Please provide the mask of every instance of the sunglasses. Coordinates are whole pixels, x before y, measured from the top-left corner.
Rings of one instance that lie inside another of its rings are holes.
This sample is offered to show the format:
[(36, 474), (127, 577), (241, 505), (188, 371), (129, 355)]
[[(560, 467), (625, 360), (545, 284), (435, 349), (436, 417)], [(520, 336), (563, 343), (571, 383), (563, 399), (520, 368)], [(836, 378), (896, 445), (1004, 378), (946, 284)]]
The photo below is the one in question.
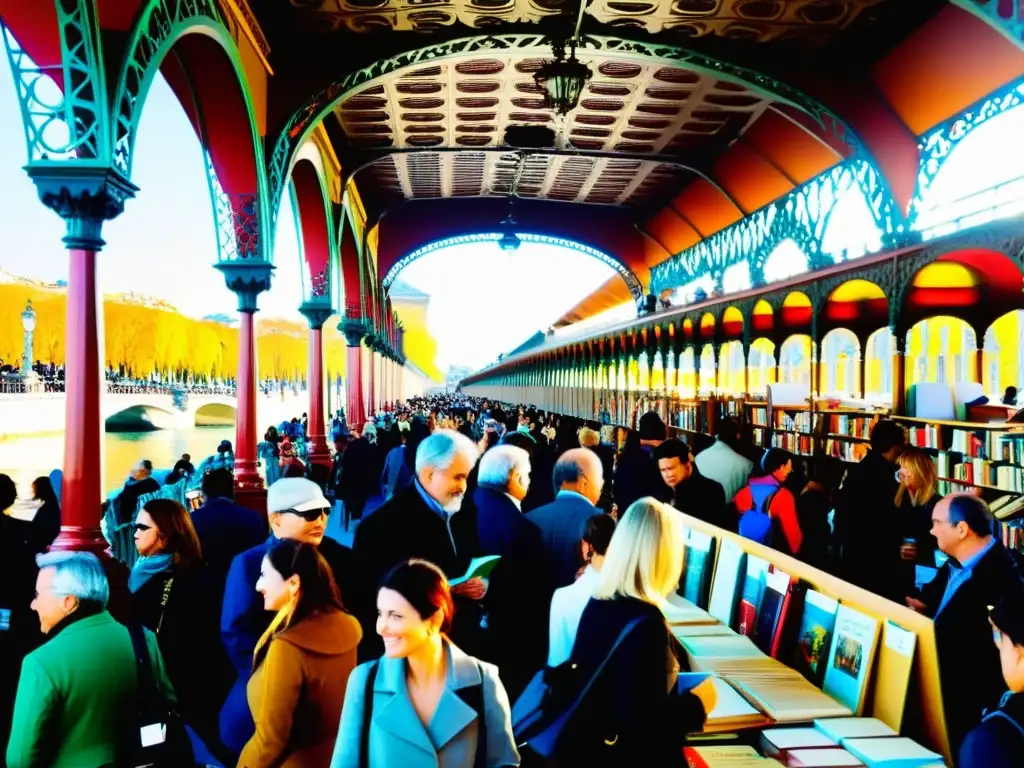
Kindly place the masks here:
[(322, 516), (325, 517), (329, 515), (331, 510), (330, 507), (324, 507), (301, 511), (293, 509), (280, 510), (281, 514), (287, 513), (296, 515), (302, 518), (308, 522), (317, 522)]

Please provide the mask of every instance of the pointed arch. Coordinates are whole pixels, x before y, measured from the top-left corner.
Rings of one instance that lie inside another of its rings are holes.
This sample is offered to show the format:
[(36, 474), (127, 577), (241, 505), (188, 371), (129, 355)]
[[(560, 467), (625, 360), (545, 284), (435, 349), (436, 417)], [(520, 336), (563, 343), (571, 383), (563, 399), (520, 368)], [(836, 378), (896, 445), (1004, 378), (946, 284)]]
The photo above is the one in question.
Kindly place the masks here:
[(208, 177), (221, 236), (221, 258), (268, 258), (271, 248), (265, 244), (266, 185), (262, 147), (250, 90), (238, 48), (222, 18), (216, 0), (149, 0), (128, 36), (125, 53), (114, 91), (114, 119), (111, 150), (114, 166), (130, 179), (138, 127), (150, 87), (158, 72), (162, 72), (188, 114), (207, 153)]

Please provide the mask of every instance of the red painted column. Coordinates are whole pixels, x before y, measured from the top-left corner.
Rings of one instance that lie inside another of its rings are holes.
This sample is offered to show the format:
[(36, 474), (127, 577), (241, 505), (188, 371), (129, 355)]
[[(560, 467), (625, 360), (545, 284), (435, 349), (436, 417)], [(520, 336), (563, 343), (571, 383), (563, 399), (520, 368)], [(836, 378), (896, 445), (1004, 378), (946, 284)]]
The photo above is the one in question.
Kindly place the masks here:
[(308, 456), (311, 462), (327, 466), (331, 465), (331, 455), (326, 441), (324, 408), (323, 371), (322, 326), (309, 330), (309, 354), (308, 371), (310, 404), (309, 405), (309, 439)]
[(300, 311), (306, 318), (309, 324), (309, 344), (307, 377), (309, 390), (309, 415), (308, 455), (310, 462), (330, 467), (332, 461), (326, 434), (326, 421), (324, 405), (324, 375), (322, 327), (332, 313), (330, 306), (313, 300), (300, 306)]
[(238, 341), (239, 345), (237, 380), (237, 412), (234, 471), (235, 483), (235, 499), (242, 505), (260, 510), (265, 507), (265, 489), (263, 481), (257, 470), (256, 449), (258, 433), (256, 391), (257, 380), (254, 311), (240, 310), (240, 317)]
[[(99, 248), (73, 248), (69, 249), (69, 267), (66, 318), (66, 416), (62, 495), (62, 528), (51, 549), (86, 551), (102, 554), (109, 547), (100, 530), (100, 510), (103, 496), (101, 463), (102, 449), (101, 393), (103, 386), (101, 351), (102, 305), (99, 298), (97, 278), (97, 258)], [(99, 223), (96, 229), (98, 241)]]
[(40, 201), (66, 221), (66, 233), (63, 241), (70, 254), (66, 314), (66, 415), (62, 494), (62, 528), (52, 546), (54, 550), (90, 551), (102, 556), (112, 588), (111, 610), (118, 614), (125, 592), (122, 574), (108, 553), (108, 544), (101, 532), (103, 429), (101, 414), (103, 343), (102, 305), (97, 281), (97, 257), (104, 245), (101, 235), (103, 222), (115, 218), (123, 212), (125, 202), (139, 190), (119, 173), (109, 168), (83, 165), (68, 161), (29, 165), (27, 170), (37, 188)]
[(367, 415), (370, 416), (376, 412), (379, 404), (379, 399), (377, 369), (377, 355), (372, 345), (368, 351), (369, 360), (368, 367), (368, 392)]
[(354, 431), (361, 430), (362, 426), (366, 419), (366, 407), (363, 394), (363, 374), (364, 370), (363, 361), (362, 341), (366, 333), (363, 325), (358, 321), (345, 320), (339, 326), (346, 338), (347, 347), (346, 370), (346, 395), (347, 399), (346, 414), (348, 425)]

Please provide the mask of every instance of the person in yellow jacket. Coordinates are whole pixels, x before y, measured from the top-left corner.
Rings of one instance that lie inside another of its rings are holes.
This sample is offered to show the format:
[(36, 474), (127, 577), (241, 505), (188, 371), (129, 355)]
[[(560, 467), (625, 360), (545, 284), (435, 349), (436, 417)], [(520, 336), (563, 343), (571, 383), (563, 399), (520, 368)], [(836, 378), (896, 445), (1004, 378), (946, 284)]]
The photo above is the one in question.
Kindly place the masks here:
[(348, 678), (356, 664), (356, 651), (363, 634), (359, 622), (344, 610), (330, 567), (314, 545), (282, 538), (271, 545), (264, 557), (256, 590), (263, 595), (265, 609), (277, 612), (273, 621), (258, 643), (254, 655), (254, 671), (247, 685), (247, 696), (256, 730), (242, 751), (237, 768), (322, 768), (328, 765), (334, 749)]

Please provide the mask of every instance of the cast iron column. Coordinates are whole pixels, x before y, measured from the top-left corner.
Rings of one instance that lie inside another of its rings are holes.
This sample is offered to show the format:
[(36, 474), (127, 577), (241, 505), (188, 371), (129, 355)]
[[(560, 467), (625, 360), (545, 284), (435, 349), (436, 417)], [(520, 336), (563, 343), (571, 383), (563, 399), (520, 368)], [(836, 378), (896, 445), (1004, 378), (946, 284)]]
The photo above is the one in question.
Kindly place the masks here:
[(305, 317), (309, 325), (309, 343), (308, 358), (309, 414), (308, 457), (310, 462), (329, 467), (332, 462), (326, 436), (323, 383), (324, 377), (322, 328), (333, 312), (330, 307), (318, 302), (309, 301), (300, 306), (299, 310)]
[(263, 480), (257, 470), (257, 457), (256, 448), (258, 440), (257, 401), (257, 362), (254, 321), (254, 315), (258, 310), (258, 295), (269, 288), (273, 266), (261, 259), (254, 258), (219, 262), (216, 266), (224, 275), (228, 288), (238, 296), (239, 318), (237, 388), (237, 409), (234, 469), (235, 502), (266, 514), (266, 491)]
[(366, 334), (366, 329), (361, 321), (345, 319), (339, 325), (339, 329), (345, 334), (347, 346), (346, 373), (347, 414), (348, 424), (353, 431), (360, 431), (366, 419), (366, 407), (363, 396), (363, 374), (362, 341)]
[(66, 221), (66, 236), (62, 239), (69, 252), (69, 265), (66, 316), (66, 413), (62, 495), (62, 527), (51, 549), (85, 551), (102, 554), (109, 548), (101, 532), (103, 432), (101, 401), (103, 389), (103, 332), (102, 309), (97, 276), (97, 257), (104, 244), (101, 235), (103, 221), (115, 218), (123, 211), (125, 201), (136, 193), (138, 188), (110, 168), (65, 163), (28, 168), (42, 202)]

